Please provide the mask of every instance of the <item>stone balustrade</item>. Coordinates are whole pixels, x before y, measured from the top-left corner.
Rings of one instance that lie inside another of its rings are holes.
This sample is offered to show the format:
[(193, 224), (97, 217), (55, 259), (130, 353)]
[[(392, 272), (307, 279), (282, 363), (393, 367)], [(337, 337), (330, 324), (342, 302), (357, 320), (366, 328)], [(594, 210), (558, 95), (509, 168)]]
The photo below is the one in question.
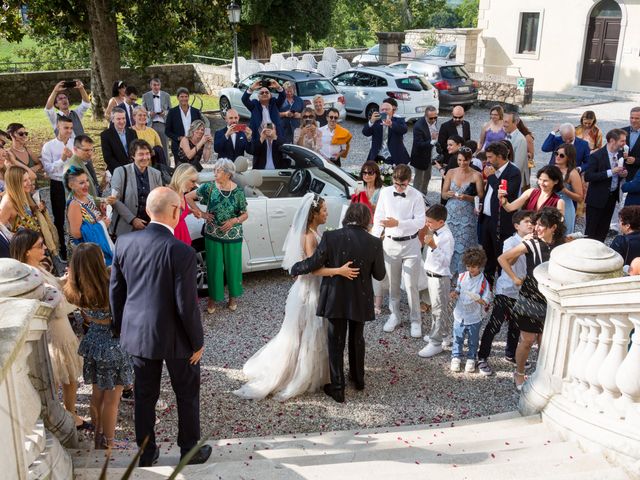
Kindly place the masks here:
[(640, 277), (622, 277), (622, 257), (598, 241), (582, 239), (572, 242), (555, 249), (549, 262), (538, 267), (535, 272), (541, 292), (547, 297), (548, 305), (545, 327), (535, 373), (525, 383), (519, 406), (522, 414), (541, 413), (544, 421), (567, 437), (578, 440), (585, 448), (602, 450), (610, 459), (637, 470), (640, 454)]
[(53, 310), (52, 306), (40, 301), (45, 291), (42, 277), (33, 274), (33, 270), (17, 261), (9, 259), (0, 259), (0, 434), (4, 444), (0, 452), (0, 463), (3, 469), (1, 478), (16, 479), (37, 479), (68, 480), (73, 476), (70, 454), (62, 447), (61, 442), (70, 447), (78, 447), (74, 419), (60, 406), (52, 380), (51, 368), (46, 341), (47, 321)]

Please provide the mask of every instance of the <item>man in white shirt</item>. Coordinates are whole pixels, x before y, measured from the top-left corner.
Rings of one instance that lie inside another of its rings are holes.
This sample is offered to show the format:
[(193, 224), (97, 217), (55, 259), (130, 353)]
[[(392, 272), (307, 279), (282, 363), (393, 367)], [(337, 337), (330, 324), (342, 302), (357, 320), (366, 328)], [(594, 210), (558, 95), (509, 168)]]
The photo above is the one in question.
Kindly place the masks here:
[(530, 179), (531, 173), (528, 164), (527, 142), (523, 134), (518, 130), (517, 126), (519, 119), (519, 115), (514, 112), (505, 112), (503, 118), (503, 127), (506, 133), (506, 138), (511, 144), (514, 150), (513, 164), (521, 171), (521, 192), (527, 190), (530, 185)]
[(412, 175), (410, 167), (404, 164), (396, 165), (393, 175), (393, 186), (381, 190), (375, 213), (372, 234), (378, 238), (384, 233), (383, 245), (386, 269), (389, 280), (390, 316), (383, 328), (385, 332), (391, 332), (401, 323), (400, 314), (400, 284), (403, 279), (410, 309), (411, 337), (418, 338), (422, 336), (422, 324), (418, 286), (419, 272), (421, 256), (418, 232), (425, 224), (425, 203), (421, 193), (409, 185)]
[(161, 82), (159, 78), (152, 78), (149, 83), (150, 91), (146, 92), (142, 97), (143, 105), (149, 113), (149, 124), (158, 134), (161, 140), (163, 149), (165, 153), (165, 158), (169, 159), (168, 152), (168, 148), (167, 137), (165, 133), (165, 123), (168, 112), (171, 108), (171, 98), (169, 93), (161, 90)]
[(197, 120), (203, 120), (207, 125), (207, 121), (203, 117), (199, 109), (189, 105), (190, 94), (188, 89), (181, 87), (177, 89), (176, 94), (179, 105), (170, 109), (167, 115), (165, 125), (165, 133), (167, 137), (171, 139), (171, 148), (175, 163), (179, 157), (180, 141), (187, 134), (192, 123)]
[(427, 345), (419, 351), (418, 355), (425, 358), (435, 356), (443, 351), (442, 343), (444, 336), (449, 334), (448, 308), (450, 289), (450, 265), (454, 250), (454, 238), (446, 222), (448, 212), (445, 206), (436, 203), (426, 211), (426, 224), (431, 235), (425, 245), (427, 249), (427, 255), (424, 265), (427, 277), (427, 283), (431, 305), (432, 325), (429, 333), (425, 338)]
[[(341, 158), (345, 158), (349, 150), (349, 143), (352, 137), (350, 133), (345, 129), (338, 125), (339, 111), (333, 107), (328, 109), (326, 114), (327, 124), (319, 128), (322, 135), (320, 154), (333, 163), (340, 167), (341, 165)], [(335, 135), (339, 132), (338, 136)]]
[[(84, 129), (82, 123), (83, 116), (91, 105), (89, 96), (80, 80), (74, 80), (75, 85), (72, 87), (67, 86), (73, 82), (62, 81), (58, 82), (55, 86), (47, 100), (44, 110), (53, 128), (56, 135), (58, 134), (57, 129), (57, 116), (64, 116), (70, 118), (73, 124), (72, 139), (77, 135), (84, 134)], [(69, 87), (77, 89), (81, 96), (81, 105), (74, 109), (70, 109), (70, 102), (69, 97), (66, 91)]]
[(56, 138), (45, 143), (42, 149), (41, 156), (43, 167), (50, 179), (50, 197), (54, 223), (60, 240), (60, 256), (62, 260), (66, 260), (66, 249), (64, 239), (65, 209), (65, 192), (63, 184), (63, 172), (65, 161), (73, 156), (73, 121), (68, 117), (58, 115), (56, 129), (58, 132)]

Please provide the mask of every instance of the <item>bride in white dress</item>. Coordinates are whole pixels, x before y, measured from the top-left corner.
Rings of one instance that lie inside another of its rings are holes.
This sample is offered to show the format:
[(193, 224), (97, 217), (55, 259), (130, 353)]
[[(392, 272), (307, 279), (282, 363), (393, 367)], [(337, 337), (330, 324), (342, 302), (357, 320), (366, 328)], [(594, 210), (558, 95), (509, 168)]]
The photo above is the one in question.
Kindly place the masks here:
[[(261, 399), (271, 394), (280, 402), (309, 391), (316, 391), (329, 381), (329, 370), (326, 320), (316, 316), (316, 310), (322, 276), (341, 275), (351, 279), (357, 277), (359, 269), (349, 267), (350, 262), (339, 268), (323, 268), (311, 274), (299, 276), (289, 291), (286, 302), (284, 319), (278, 334), (250, 358), (243, 367), (243, 371), (248, 381), (239, 389), (232, 393), (244, 399)], [(320, 241), (320, 236), (317, 232), (318, 226), (324, 224), (327, 218), (327, 210), (324, 200), (311, 192), (303, 197), (301, 206), (296, 213), (284, 244), (283, 268), (289, 270), (295, 263), (312, 255)]]

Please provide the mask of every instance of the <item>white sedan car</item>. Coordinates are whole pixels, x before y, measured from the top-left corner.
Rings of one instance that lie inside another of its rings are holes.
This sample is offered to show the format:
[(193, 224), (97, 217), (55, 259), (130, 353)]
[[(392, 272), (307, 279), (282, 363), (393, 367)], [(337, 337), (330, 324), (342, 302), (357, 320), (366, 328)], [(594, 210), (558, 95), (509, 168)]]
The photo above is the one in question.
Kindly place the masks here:
[[(314, 192), (325, 199), (328, 210), (328, 221), (324, 228), (338, 228), (344, 205), (348, 205), (356, 186), (356, 179), (345, 171), (325, 160), (315, 152), (297, 145), (284, 145), (282, 149), (285, 157), (291, 161), (291, 168), (278, 170), (250, 170), (254, 175), (245, 175), (252, 180), (248, 183), (238, 173), (237, 184), (248, 184), (245, 188), (248, 206), (248, 220), (243, 223), (243, 243), (242, 252), (243, 272), (248, 272), (280, 268), (283, 256), (283, 244), (302, 196), (308, 192)], [(198, 253), (198, 287), (202, 292), (206, 287), (206, 270), (204, 240), (201, 233), (203, 222), (190, 214), (187, 218), (187, 224), (193, 240), (192, 244)], [(213, 181), (213, 172), (200, 172), (199, 182)], [(206, 210), (205, 206), (201, 205), (201, 210)]]
[[(373, 66), (381, 64), (380, 55), (380, 48), (379, 44), (375, 44), (365, 52), (354, 57), (351, 63), (354, 65), (365, 66)], [(416, 51), (410, 46), (406, 44), (402, 44), (400, 48), (401, 50), (401, 59), (406, 60), (416, 58)]]

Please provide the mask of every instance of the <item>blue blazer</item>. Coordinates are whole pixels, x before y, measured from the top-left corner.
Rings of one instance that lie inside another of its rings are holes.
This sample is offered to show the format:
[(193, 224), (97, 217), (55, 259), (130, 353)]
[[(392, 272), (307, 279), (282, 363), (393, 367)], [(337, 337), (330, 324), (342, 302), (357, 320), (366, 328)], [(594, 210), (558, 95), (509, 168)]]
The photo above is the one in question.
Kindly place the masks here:
[[(283, 126), (285, 143), (293, 143), (293, 136), (295, 129), (300, 127), (300, 119), (294, 118), (282, 118), (281, 116), (280, 120)], [(292, 111), (298, 113), (302, 113), (304, 106), (303, 100), (299, 96), (294, 96), (293, 103), (291, 104), (286, 104), (286, 97), (285, 102), (280, 108), (280, 112)]]
[[(182, 121), (180, 107), (179, 105), (170, 109), (167, 115), (165, 125), (165, 135), (171, 139), (171, 148), (175, 159), (180, 158), (178, 157), (179, 149), (179, 144), (180, 142), (179, 137), (185, 136), (188, 132), (184, 132), (184, 127)], [(190, 106), (191, 122), (198, 120), (203, 120), (200, 110)]]
[[(590, 150), (588, 142), (582, 139), (576, 137), (573, 144), (576, 149), (576, 166), (581, 168), (582, 172), (588, 165)], [(565, 143), (560, 135), (555, 135), (550, 132), (548, 136), (545, 140), (541, 148), (542, 152), (553, 152), (549, 162), (550, 165), (555, 165), (555, 150), (561, 145)]]
[(626, 181), (622, 184), (621, 188), (623, 192), (627, 192), (627, 194), (625, 202), (625, 206), (636, 205), (640, 205), (640, 170), (635, 175), (630, 181)]
[(178, 239), (163, 225), (151, 223), (144, 229), (119, 236), (116, 243), (113, 263), (111, 268), (110, 299), (112, 314), (112, 330), (119, 336), (122, 349), (132, 355), (149, 359), (186, 359), (203, 346), (204, 338), (197, 295), (196, 266), (196, 254), (194, 249)]
[(632, 164), (625, 164), (625, 168), (629, 171), (627, 179), (633, 179), (636, 175), (640, 168), (640, 137), (632, 147), (630, 144), (630, 138), (631, 128), (632, 127), (628, 126), (623, 128), (627, 133), (626, 144), (630, 146), (629, 156), (633, 157), (637, 160)]
[[(388, 146), (391, 156), (391, 164), (395, 165), (400, 164), (407, 164), (411, 161), (409, 155), (404, 145), (403, 140), (404, 135), (408, 130), (405, 120), (399, 117), (392, 117), (392, 123), (389, 129), (388, 142)], [(382, 146), (383, 127), (380, 120), (375, 122), (371, 127), (368, 121), (362, 129), (363, 136), (372, 137), (370, 150), (368, 155), (367, 160), (375, 160)]]
[[(246, 89), (242, 97), (242, 102), (251, 113), (251, 116), (249, 125), (253, 133), (252, 138), (254, 142), (258, 140), (260, 135), (260, 129), (262, 122), (262, 108), (258, 100), (251, 99), (251, 94)], [(276, 98), (271, 97), (268, 108), (270, 117), (276, 129), (277, 136), (280, 138), (284, 138), (284, 132), (279, 113), (281, 107), (286, 99), (286, 95), (284, 89), (282, 89)]]
[[(588, 165), (584, 173), (585, 182), (589, 182), (585, 201), (586, 205), (598, 208), (604, 208), (610, 193), (612, 178), (607, 176), (607, 172), (611, 167), (606, 145), (591, 154), (589, 158)], [(617, 186), (620, 188), (620, 181)]]
[(225, 136), (228, 127), (225, 127), (215, 132), (214, 141), (214, 151), (218, 154), (218, 158), (227, 158), (233, 161), (239, 156), (243, 156), (247, 153), (253, 154), (253, 150), (251, 142), (249, 142), (244, 132), (236, 132), (236, 141), (234, 149), (233, 141)]

